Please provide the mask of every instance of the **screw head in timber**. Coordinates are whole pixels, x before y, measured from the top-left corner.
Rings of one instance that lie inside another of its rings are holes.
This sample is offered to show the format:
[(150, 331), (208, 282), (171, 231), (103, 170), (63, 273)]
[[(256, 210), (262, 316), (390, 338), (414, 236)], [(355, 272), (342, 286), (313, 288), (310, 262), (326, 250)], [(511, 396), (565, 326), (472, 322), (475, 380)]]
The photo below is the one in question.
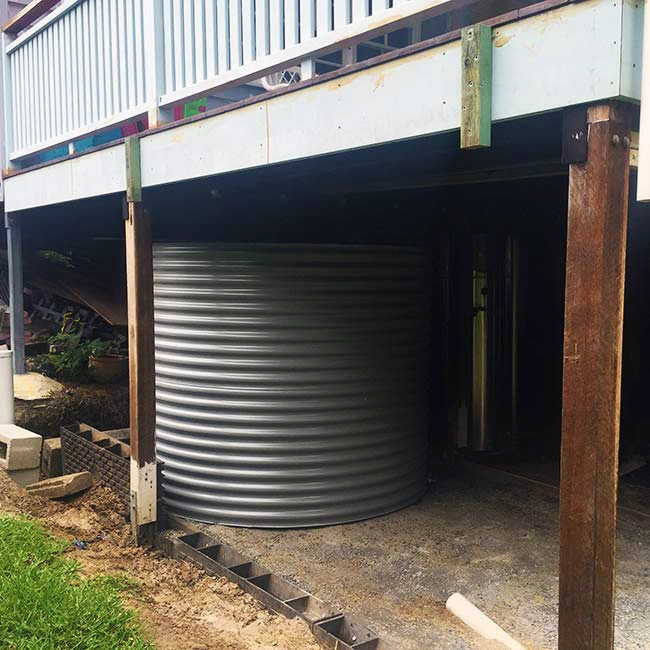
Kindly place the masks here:
[(630, 138), (628, 136), (624, 136), (623, 139), (623, 146), (625, 149), (629, 149), (631, 144)]
[(618, 134), (614, 134), (612, 137), (611, 141), (614, 146), (618, 146), (620, 143), (620, 137)]

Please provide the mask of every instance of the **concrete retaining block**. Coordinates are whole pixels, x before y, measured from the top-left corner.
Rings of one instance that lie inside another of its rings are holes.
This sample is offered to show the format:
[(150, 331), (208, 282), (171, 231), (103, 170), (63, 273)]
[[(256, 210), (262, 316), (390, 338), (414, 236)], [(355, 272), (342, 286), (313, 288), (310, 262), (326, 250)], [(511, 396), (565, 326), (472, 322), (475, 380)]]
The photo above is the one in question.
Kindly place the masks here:
[(35, 468), (7, 471), (7, 475), (15, 482), (22, 487), (38, 482), (40, 477), (40, 467)]
[(93, 481), (92, 476), (88, 471), (48, 479), (28, 485), (26, 488), (30, 493), (45, 497), (54, 499), (69, 496), (90, 488)]
[(36, 468), (40, 468), (41, 456), (42, 436), (12, 424), (1, 424), (0, 429), (0, 468), (10, 471)]
[(63, 472), (61, 438), (43, 439), (41, 467), (41, 474), (47, 479), (57, 477), (63, 475)]

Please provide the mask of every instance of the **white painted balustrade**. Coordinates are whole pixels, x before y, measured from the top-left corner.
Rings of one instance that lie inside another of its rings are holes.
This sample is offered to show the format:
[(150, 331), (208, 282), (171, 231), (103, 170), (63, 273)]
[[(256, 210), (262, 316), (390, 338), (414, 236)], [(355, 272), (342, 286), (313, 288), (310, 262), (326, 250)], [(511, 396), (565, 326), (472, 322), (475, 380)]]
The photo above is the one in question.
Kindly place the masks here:
[(206, 95), (219, 89), (241, 84), (387, 32), (440, 9), (451, 0), (67, 0), (12, 41), (5, 34), (5, 117), (7, 160), (11, 162), (148, 114), (151, 127), (163, 122), (171, 105)]

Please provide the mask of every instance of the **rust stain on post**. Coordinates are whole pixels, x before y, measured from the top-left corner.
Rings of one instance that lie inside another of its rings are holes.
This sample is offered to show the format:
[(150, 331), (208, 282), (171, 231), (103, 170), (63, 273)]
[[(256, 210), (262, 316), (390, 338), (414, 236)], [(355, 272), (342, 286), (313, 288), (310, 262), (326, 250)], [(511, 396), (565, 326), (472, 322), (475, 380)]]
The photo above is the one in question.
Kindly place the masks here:
[(624, 143), (629, 130), (612, 105), (603, 105), (589, 110), (588, 157), (586, 162), (570, 165), (565, 315), (560, 524), (560, 587), (559, 650), (613, 649), (614, 625), (616, 510), (624, 290), (629, 168), (629, 152)]

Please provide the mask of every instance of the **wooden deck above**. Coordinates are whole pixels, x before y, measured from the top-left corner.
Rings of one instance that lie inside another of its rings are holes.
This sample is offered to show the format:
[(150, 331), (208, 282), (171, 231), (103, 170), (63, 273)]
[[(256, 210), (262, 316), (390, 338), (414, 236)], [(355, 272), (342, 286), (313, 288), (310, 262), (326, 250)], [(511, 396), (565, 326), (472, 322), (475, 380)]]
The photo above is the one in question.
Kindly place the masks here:
[[(142, 185), (148, 187), (291, 161), (458, 130), (461, 122), (461, 42), (458, 30), (447, 33), (268, 92), (141, 133)], [(613, 98), (639, 102), (641, 81), (642, 5), (596, 0), (573, 3), (556, 0), (485, 21), (492, 26), (492, 122), (499, 122)], [(126, 190), (124, 141), (119, 141), (27, 170), (11, 170), (5, 180), (6, 210), (11, 212)]]

